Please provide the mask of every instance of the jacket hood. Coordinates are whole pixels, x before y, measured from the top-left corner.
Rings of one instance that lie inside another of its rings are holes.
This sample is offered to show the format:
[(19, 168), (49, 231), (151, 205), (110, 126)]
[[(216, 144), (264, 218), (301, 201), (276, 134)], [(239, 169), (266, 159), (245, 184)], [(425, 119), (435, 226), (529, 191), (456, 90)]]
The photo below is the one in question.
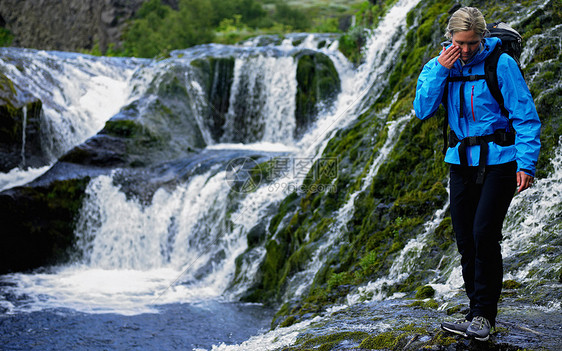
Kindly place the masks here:
[[(478, 53), (477, 53), (470, 62), (466, 63), (466, 65), (474, 65), (479, 63), (485, 60), (491, 53), (497, 45), (501, 45), (501, 40), (496, 37), (485, 37), (482, 41), (482, 46)], [(459, 68), (463, 66), (459, 60), (455, 63), (455, 67)]]

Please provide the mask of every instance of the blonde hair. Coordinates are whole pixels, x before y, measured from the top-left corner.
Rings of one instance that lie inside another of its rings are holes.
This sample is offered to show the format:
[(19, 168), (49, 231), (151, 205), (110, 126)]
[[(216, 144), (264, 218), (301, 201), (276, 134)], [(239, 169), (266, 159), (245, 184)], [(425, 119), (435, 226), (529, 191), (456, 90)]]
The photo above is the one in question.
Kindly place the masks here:
[(476, 8), (472, 7), (462, 7), (453, 13), (453, 14), (449, 20), (445, 36), (449, 39), (451, 39), (454, 33), (459, 32), (472, 30), (478, 35), (483, 38), (487, 31), (486, 24), (484, 17), (480, 11)]

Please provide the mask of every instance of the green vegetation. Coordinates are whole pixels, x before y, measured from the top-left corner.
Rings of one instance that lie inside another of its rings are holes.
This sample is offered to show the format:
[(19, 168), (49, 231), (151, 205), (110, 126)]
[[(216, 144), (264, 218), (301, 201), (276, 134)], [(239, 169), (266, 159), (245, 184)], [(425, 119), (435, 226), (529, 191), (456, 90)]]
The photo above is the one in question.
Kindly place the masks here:
[[(120, 50), (112, 46), (103, 54), (142, 57), (165, 57), (171, 50), (188, 48), (195, 45), (213, 42), (231, 44), (261, 34), (281, 34), (307, 31), (318, 32), (341, 32), (340, 27), (348, 27), (341, 19), (348, 19), (358, 10), (347, 4), (334, 8), (319, 3), (302, 5), (298, 3), (290, 5), (283, 1), (237, 0), (179, 0), (178, 8), (174, 9), (158, 0), (149, 0), (143, 4), (129, 24), (123, 35), (123, 46)], [(98, 46), (91, 50), (91, 54), (100, 54)], [(356, 1), (350, 5), (361, 3)]]
[(131, 24), (125, 34), (124, 49), (124, 54), (128, 56), (145, 57), (152, 57), (165, 54), (173, 49), (189, 47), (195, 45), (212, 41), (214, 37), (211, 25), (213, 12), (211, 1), (207, 0), (181, 0), (178, 11), (173, 10), (168, 6), (162, 4), (160, 0), (150, 0), (143, 5), (136, 15), (136, 19)]
[(12, 34), (8, 29), (0, 27), (0, 47), (6, 47), (11, 45), (14, 38)]

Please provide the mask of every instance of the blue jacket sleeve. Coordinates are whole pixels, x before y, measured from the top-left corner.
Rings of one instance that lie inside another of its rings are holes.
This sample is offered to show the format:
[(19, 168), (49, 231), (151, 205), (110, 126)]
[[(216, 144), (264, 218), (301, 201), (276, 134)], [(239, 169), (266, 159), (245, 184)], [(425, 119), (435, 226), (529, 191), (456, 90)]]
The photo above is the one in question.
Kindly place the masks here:
[(522, 171), (534, 177), (541, 144), (540, 139), (541, 122), (540, 122), (532, 96), (517, 64), (513, 58), (506, 54), (502, 54), (498, 62), (497, 72), (498, 76), (498, 83), (504, 99), (504, 105), (509, 113), (509, 117), (516, 132), (516, 138), (515, 142), (516, 152), (516, 158), (518, 166), (517, 172)]
[(417, 81), (416, 94), (414, 101), (414, 110), (417, 117), (423, 120), (434, 115), (442, 101), (443, 94), (446, 81), (449, 74), (449, 70), (438, 62), (437, 57), (435, 57), (424, 66)]

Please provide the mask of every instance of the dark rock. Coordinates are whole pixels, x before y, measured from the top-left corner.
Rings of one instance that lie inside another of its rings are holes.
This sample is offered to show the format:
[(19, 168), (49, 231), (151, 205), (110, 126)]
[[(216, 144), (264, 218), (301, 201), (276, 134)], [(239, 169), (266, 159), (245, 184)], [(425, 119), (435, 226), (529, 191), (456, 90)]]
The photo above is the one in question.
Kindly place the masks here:
[(332, 61), (325, 55), (317, 52), (301, 51), (297, 57), (298, 61), (297, 72), (297, 90), (295, 115), (296, 121), (296, 137), (301, 136), (311, 124), (322, 107), (328, 107), (332, 104), (333, 100), (341, 90), (341, 81)]
[(70, 249), (74, 242), (74, 220), (81, 206), (85, 188), (89, 182), (87, 178), (51, 182), (48, 186), (26, 187), (14, 188), (0, 193), (0, 225), (2, 229), (0, 236), (0, 274), (17, 271), (23, 271), (57, 263), (68, 259)]
[[(14, 36), (13, 46), (48, 50), (77, 51), (84, 49), (92, 49), (97, 43), (102, 52), (106, 51), (109, 44), (114, 43), (118, 48), (121, 44), (120, 38), (127, 21), (135, 14), (145, 0), (45, 0), (41, 1), (29, 0), (3, 0), (0, 4), (0, 17), (4, 20), (5, 26)], [(171, 0), (166, 2), (177, 6), (177, 1)]]
[(109, 167), (123, 166), (126, 161), (125, 146), (125, 142), (123, 139), (108, 135), (98, 134), (85, 142), (77, 146), (61, 157), (60, 161), (90, 166)]
[(0, 172), (6, 172), (19, 166), (23, 168), (30, 167), (39, 167), (48, 163), (48, 159), (46, 156), (41, 143), (42, 107), (42, 102), (27, 92), (18, 91), (10, 79), (0, 72)]
[(224, 58), (211, 58), (205, 59), (200, 59), (192, 61), (192, 65), (199, 68), (206, 91), (206, 95), (209, 106), (209, 113), (210, 117), (206, 119), (207, 125), (214, 140), (220, 140), (224, 133), (225, 116), (229, 109), (230, 101), (231, 88), (234, 76), (234, 57)]

